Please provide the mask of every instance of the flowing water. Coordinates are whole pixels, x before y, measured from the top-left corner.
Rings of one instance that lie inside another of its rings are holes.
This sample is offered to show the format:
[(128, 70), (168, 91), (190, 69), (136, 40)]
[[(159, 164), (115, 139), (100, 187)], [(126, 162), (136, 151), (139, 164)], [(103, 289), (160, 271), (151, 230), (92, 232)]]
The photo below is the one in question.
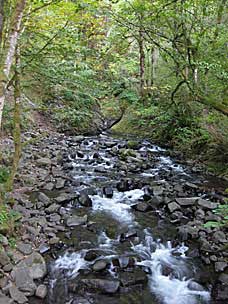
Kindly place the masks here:
[[(148, 192), (148, 185), (155, 187), (158, 196), (162, 196), (161, 189), (166, 189), (171, 186), (191, 181), (202, 183), (188, 169), (178, 164), (168, 156), (165, 150), (153, 145), (148, 141), (140, 141), (139, 147), (135, 150), (139, 157), (134, 156), (126, 161), (118, 157), (117, 149), (123, 149), (128, 141), (101, 136), (94, 138), (88, 138), (80, 143), (80, 152), (78, 155), (76, 147), (74, 155), (69, 154), (69, 160), (73, 162), (73, 168), (72, 175), (75, 181), (75, 191), (79, 193), (86, 188), (92, 201), (92, 207), (88, 208), (77, 205), (65, 206), (67, 210), (79, 216), (88, 215), (88, 223), (72, 230), (68, 239), (63, 238), (66, 248), (58, 252), (56, 260), (50, 262), (49, 293), (48, 304), (79, 303), (84, 304), (91, 303), (174, 304), (198, 304), (211, 302), (210, 289), (210, 284), (201, 281), (202, 266), (199, 261), (186, 256), (189, 248), (183, 243), (176, 242), (176, 228), (163, 216), (159, 208), (145, 212), (135, 211), (134, 205), (139, 202), (143, 202)], [(113, 284), (118, 281), (122, 281), (117, 292), (101, 292), (81, 287), (80, 280), (91, 280), (97, 279), (109, 281)], [(95, 272), (92, 267), (97, 261), (105, 261), (106, 265), (105, 270)], [(119, 191), (117, 185), (121, 181), (128, 181), (128, 187)], [(104, 195), (103, 187), (110, 187), (114, 191), (109, 195)], [(95, 253), (95, 259), (85, 259), (89, 251)], [(125, 277), (133, 275), (133, 281)], [(145, 278), (141, 274), (145, 272)]]

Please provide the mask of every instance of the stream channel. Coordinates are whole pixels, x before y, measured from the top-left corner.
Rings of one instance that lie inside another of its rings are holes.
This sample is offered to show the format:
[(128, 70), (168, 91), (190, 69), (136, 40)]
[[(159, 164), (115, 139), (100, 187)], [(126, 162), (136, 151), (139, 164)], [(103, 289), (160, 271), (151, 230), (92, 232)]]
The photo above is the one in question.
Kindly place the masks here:
[(69, 153), (63, 156), (66, 174), (74, 180), (74, 191), (79, 197), (60, 209), (61, 214), (65, 216), (68, 232), (60, 234), (62, 246), (46, 257), (49, 265), (49, 274), (48, 279), (49, 285), (48, 304), (62, 304), (66, 303), (79, 304), (125, 304), (185, 304), (216, 303), (211, 295), (212, 279), (214, 272), (210, 267), (203, 264), (199, 256), (191, 254), (198, 247), (196, 242), (183, 242), (178, 234), (177, 226), (188, 222), (194, 206), (186, 206), (184, 213), (178, 205), (173, 205), (174, 209), (167, 211), (167, 205), (179, 197), (202, 197), (207, 199), (207, 193), (203, 190), (206, 186), (205, 177), (199, 174), (193, 173), (192, 169), (180, 164), (170, 157), (168, 152), (146, 140), (140, 140), (135, 142), (131, 140), (115, 138), (105, 135), (85, 138), (75, 145), (71, 143)]

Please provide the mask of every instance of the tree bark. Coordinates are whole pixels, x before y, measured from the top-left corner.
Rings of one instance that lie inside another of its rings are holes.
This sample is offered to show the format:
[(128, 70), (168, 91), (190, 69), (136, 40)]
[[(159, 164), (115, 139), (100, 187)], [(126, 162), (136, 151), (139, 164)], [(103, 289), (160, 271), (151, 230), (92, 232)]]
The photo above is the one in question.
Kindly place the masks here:
[(5, 0), (0, 0), (0, 48), (1, 50), (2, 42), (3, 31), (4, 21), (4, 4)]
[(7, 83), (12, 65), (14, 60), (15, 52), (19, 37), (23, 14), (25, 8), (26, 2), (26, 0), (21, 0), (19, 1), (18, 1), (16, 6), (15, 13), (12, 23), (12, 28), (11, 33), (7, 47), (6, 53), (6, 57), (3, 60), (2, 66), (0, 68), (0, 126), (1, 128), (3, 109), (5, 101)]
[(141, 29), (139, 32), (139, 38), (138, 42), (139, 44), (139, 48), (140, 66), (140, 94), (143, 99), (144, 96), (144, 91), (145, 81), (144, 77), (145, 73), (145, 54), (144, 49), (143, 32)]
[(14, 87), (14, 138), (14, 151), (13, 162), (12, 166), (11, 171), (7, 185), (7, 190), (10, 191), (12, 190), (14, 182), (14, 180), (17, 170), (21, 155), (21, 89), (20, 80), (21, 76), (20, 67), (20, 51), (19, 46), (17, 46), (15, 56), (15, 66)]

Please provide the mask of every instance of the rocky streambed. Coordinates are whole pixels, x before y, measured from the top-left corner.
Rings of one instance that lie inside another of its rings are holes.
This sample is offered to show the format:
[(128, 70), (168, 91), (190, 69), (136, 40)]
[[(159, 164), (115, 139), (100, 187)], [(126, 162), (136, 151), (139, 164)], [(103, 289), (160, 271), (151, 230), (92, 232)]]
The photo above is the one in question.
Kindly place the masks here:
[(7, 238), (0, 239), (3, 249), (0, 253), (1, 274), (0, 283), (0, 303), (24, 303), (73, 304), (104, 303), (169, 304), (228, 303), (228, 275), (227, 228), (205, 228), (204, 224), (209, 221), (222, 219), (212, 211), (220, 204), (225, 204), (225, 184), (218, 180), (203, 175), (201, 169), (196, 166), (188, 166), (169, 156), (169, 152), (154, 145), (146, 140), (119, 139), (104, 135), (93, 137), (66, 137), (56, 133), (27, 147), (23, 157), (18, 176), (17, 189), (12, 195), (15, 201), (13, 209), (22, 215), (18, 232), (22, 236), (18, 239), (16, 249), (12, 249)]

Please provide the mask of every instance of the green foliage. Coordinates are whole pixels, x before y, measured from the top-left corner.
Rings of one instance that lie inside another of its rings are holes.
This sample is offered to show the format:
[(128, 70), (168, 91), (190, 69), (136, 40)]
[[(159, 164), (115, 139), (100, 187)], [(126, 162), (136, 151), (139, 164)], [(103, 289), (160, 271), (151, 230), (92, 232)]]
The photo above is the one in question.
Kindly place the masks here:
[(4, 184), (8, 179), (10, 172), (9, 174), (9, 169), (7, 168), (8, 167), (0, 166), (0, 184)]
[(4, 205), (1, 205), (0, 210), (0, 233), (3, 234), (7, 234), (12, 235), (14, 232), (15, 227), (18, 223), (18, 221), (21, 217), (21, 215), (17, 212), (13, 210), (8, 208)]
[(222, 217), (222, 220), (220, 221), (210, 221), (205, 224), (204, 227), (208, 228), (227, 227), (228, 225), (228, 204), (224, 204), (226, 205), (219, 205), (217, 209), (213, 210), (214, 213)]

